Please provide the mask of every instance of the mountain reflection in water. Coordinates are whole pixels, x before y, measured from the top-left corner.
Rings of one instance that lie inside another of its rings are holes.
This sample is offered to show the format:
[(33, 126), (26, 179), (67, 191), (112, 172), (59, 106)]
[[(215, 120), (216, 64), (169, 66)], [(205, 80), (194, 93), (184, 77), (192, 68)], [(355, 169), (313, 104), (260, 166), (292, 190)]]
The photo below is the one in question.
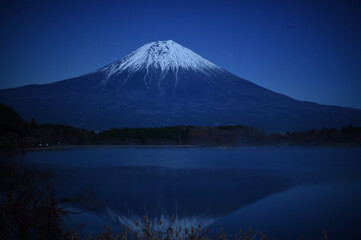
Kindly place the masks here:
[[(361, 179), (359, 157), (360, 149), (278, 148), (209, 149), (205, 148), (183, 149), (156, 148), (152, 149), (142, 148), (105, 149), (101, 148), (51, 152), (31, 152), (25, 158), (30, 162), (55, 169), (57, 176), (57, 193), (59, 197), (75, 196), (85, 188), (91, 190), (102, 204), (95, 210), (73, 218), (73, 223), (81, 223), (89, 224), (84, 232), (103, 230), (103, 225), (111, 225), (116, 233), (122, 224), (132, 229), (141, 228), (145, 214), (151, 223), (163, 223), (159, 228), (165, 230), (174, 216), (173, 226), (187, 228), (199, 225), (215, 229), (222, 225), (230, 232), (235, 232), (238, 224), (248, 227), (258, 227), (245, 225), (249, 220), (236, 217), (244, 215), (254, 224), (262, 223), (262, 219), (267, 219), (267, 223), (277, 223), (277, 212), (282, 213), (288, 200), (300, 204), (301, 209), (317, 211), (316, 200), (307, 199), (307, 188), (301, 186), (324, 186), (313, 192), (312, 197), (317, 198), (319, 191), (333, 192), (331, 185), (346, 182), (356, 182), (355, 187), (344, 193), (361, 200), (360, 194), (357, 190)], [(244, 213), (253, 208), (265, 210), (272, 208), (269, 213), (256, 219), (252, 218), (253, 213)], [(346, 209), (343, 217), (348, 217), (352, 211), (356, 213), (359, 208), (352, 204), (353, 210)], [(270, 237), (277, 235), (266, 227), (254, 230), (264, 230)], [(330, 213), (320, 212), (320, 219), (332, 217), (332, 209)], [(310, 225), (305, 224), (305, 229), (317, 227), (316, 231), (322, 231), (309, 219)], [(298, 237), (301, 232), (298, 228), (286, 236)], [(290, 216), (300, 214), (291, 208), (287, 210)], [(294, 229), (293, 223), (289, 222), (289, 229)], [(303, 191), (301, 195), (294, 197), (297, 192)], [(341, 195), (339, 207), (343, 208)], [(324, 202), (326, 210), (330, 203)], [(136, 227), (134, 220), (141, 224)], [(82, 206), (71, 206), (75, 208), (82, 208)], [(282, 197), (272, 197), (281, 194)], [(276, 199), (271, 202), (266, 199)], [(350, 216), (350, 221), (356, 220)], [(287, 195), (289, 191), (292, 195)]]
[(290, 187), (292, 183), (287, 179), (283, 179), (265, 171), (243, 170), (189, 169), (171, 169), (159, 167), (106, 167), (102, 168), (86, 168), (65, 170), (61, 172), (61, 182), (59, 187), (62, 195), (77, 195), (85, 185), (95, 193), (97, 198), (104, 202), (106, 207), (101, 214), (106, 215), (109, 219), (123, 223), (132, 222), (133, 219), (142, 219), (145, 214), (150, 220), (175, 216), (178, 222), (187, 222), (183, 219), (191, 220), (195, 224), (205, 226), (213, 222), (214, 220), (266, 196)]

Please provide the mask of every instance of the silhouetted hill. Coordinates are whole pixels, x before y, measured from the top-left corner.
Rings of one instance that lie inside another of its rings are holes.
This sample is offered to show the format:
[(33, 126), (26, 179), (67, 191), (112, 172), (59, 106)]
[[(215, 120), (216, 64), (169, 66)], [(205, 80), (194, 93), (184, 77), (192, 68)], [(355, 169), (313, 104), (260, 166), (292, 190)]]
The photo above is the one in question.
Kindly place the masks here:
[(10, 107), (8, 107), (0, 103), (0, 114), (1, 112), (0, 125), (3, 126), (15, 126), (19, 127), (19, 125), (25, 125), (25, 121)]

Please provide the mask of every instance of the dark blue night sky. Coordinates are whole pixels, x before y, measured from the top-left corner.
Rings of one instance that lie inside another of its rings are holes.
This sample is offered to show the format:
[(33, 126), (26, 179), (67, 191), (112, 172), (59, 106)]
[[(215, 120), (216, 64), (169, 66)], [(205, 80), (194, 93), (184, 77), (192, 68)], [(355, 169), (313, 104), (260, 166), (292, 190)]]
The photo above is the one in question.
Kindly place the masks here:
[(302, 100), (314, 101), (320, 103), (361, 108), (361, 4), (355, 1), (189, 1), (22, 1), (0, 1), (1, 49), (0, 88), (14, 87), (34, 83), (48, 83), (89, 73), (126, 55), (148, 42), (171, 39), (201, 55), (216, 64), (237, 75), (269, 89)]

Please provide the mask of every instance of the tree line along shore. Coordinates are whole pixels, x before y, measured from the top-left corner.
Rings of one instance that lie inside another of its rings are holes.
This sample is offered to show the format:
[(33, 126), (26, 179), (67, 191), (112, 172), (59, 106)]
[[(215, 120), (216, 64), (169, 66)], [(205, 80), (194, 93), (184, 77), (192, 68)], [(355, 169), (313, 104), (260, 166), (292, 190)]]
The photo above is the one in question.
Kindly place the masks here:
[(265, 146), (269, 145), (274, 146), (290, 146), (294, 145), (311, 146), (361, 146), (361, 127), (356, 127), (351, 125), (343, 127), (339, 129), (313, 129), (306, 131), (287, 131), (283, 133), (268, 133), (262, 130), (252, 127), (241, 125), (217, 126), (179, 126), (144, 128), (114, 128), (97, 132), (91, 130), (81, 129), (62, 124), (39, 124), (33, 119), (29, 122), (24, 121), (13, 109), (0, 103), (0, 148), (18, 148), (22, 149), (37, 148), (42, 148), (69, 145), (188, 145), (211, 146)]

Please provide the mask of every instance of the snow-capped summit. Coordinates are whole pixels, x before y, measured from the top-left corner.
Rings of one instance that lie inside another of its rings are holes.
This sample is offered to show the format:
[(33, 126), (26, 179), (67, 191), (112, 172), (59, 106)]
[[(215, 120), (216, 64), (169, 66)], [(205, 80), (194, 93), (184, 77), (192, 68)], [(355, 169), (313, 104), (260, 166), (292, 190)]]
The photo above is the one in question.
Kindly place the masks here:
[(219, 67), (207, 60), (190, 50), (171, 40), (166, 41), (159, 41), (148, 43), (144, 45), (135, 51), (121, 59), (100, 69), (99, 71), (105, 71), (108, 77), (108, 78), (121, 73), (126, 70), (133, 72), (143, 69), (149, 70), (151, 67), (162, 71), (163, 72), (171, 71), (176, 72), (181, 68), (184, 70), (191, 70), (203, 72), (207, 72), (220, 69)]
[(301, 130), (323, 128), (336, 128), (350, 124), (361, 126), (361, 110), (321, 105), (315, 103), (299, 101), (278, 93), (273, 92), (237, 76), (219, 67), (190, 50), (171, 40), (148, 43), (121, 59), (89, 74), (49, 84), (39, 85), (32, 85), (11, 89), (0, 89), (0, 102), (13, 108), (25, 119), (35, 118), (39, 123), (61, 123), (68, 124), (78, 127), (98, 130), (116, 127), (148, 127), (186, 125), (205, 126), (241, 124), (272, 131)]

